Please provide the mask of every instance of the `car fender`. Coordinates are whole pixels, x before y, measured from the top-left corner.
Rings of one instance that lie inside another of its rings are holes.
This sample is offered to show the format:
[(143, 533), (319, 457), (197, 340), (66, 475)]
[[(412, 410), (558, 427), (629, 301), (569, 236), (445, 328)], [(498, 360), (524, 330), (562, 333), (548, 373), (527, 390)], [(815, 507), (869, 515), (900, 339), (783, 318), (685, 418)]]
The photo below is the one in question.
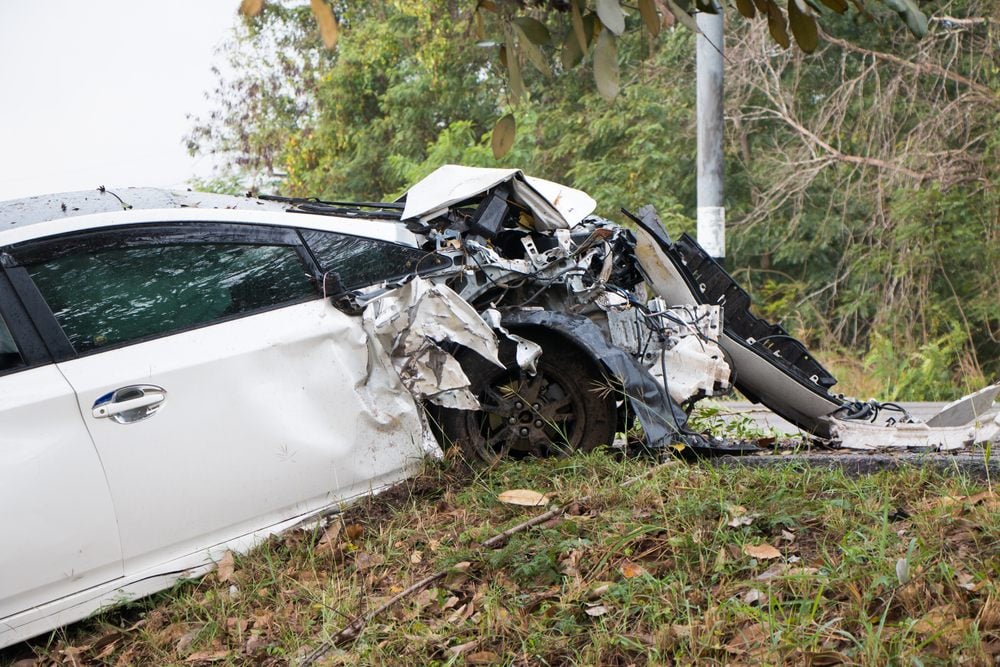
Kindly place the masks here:
[(661, 448), (677, 442), (686, 442), (688, 438), (684, 431), (687, 417), (683, 410), (671, 400), (664, 389), (633, 357), (610, 343), (599, 326), (587, 317), (546, 310), (515, 310), (504, 313), (502, 321), (504, 325), (514, 330), (536, 327), (546, 329), (561, 337), (601, 366), (621, 382), (624, 393), (644, 429), (647, 445), (652, 448)]

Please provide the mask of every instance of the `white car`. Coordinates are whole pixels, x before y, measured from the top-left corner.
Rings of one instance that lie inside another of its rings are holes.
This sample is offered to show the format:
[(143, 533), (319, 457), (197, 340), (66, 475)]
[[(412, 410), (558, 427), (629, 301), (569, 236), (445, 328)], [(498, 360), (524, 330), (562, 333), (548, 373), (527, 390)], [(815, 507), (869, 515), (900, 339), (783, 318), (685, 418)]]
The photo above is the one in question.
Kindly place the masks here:
[[(684, 442), (690, 450), (743, 449), (688, 431), (683, 406), (736, 387), (811, 433), (835, 434), (881, 408), (830, 394), (834, 378), (788, 333), (749, 314), (749, 296), (687, 235), (673, 243), (651, 210), (640, 211), (632, 231), (591, 214), (596, 203), (583, 192), (507, 170), (445, 166), (408, 190), (404, 203), (357, 204), (138, 189), (73, 193), (0, 202), (0, 648), (82, 618), (109, 604), (153, 592), (207, 571), (227, 550), (244, 551), (263, 538), (408, 477), (426, 456), (441, 454), (435, 435), (475, 459), (549, 455), (607, 444), (638, 421), (649, 449)], [(982, 435), (947, 423), (935, 433), (908, 433), (906, 442), (963, 444)], [(1000, 384), (975, 399), (977, 412), (1000, 391)]]
[[(415, 401), (390, 367), (371, 366), (362, 318), (343, 313), (324, 297), (321, 277), (333, 264), (350, 287), (397, 277), (425, 257), (406, 228), (389, 222), (286, 213), (287, 206), (253, 199), (133, 189), (35, 198), (0, 204), (0, 545), (0, 647), (79, 619), (114, 601), (158, 590), (203, 571), (227, 549), (239, 550), (312, 514), (407, 477), (424, 456), (423, 427)], [(126, 211), (116, 196), (130, 201)]]

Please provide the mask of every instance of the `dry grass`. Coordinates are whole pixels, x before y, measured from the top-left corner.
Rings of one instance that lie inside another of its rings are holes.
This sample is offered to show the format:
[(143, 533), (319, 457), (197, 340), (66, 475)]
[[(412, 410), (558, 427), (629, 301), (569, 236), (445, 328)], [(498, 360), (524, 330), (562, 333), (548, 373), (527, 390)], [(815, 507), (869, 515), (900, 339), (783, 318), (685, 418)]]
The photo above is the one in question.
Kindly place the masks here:
[[(993, 664), (1000, 652), (1000, 605), (996, 577), (1000, 567), (1000, 498), (969, 481), (914, 468), (851, 480), (839, 472), (790, 467), (750, 470), (677, 463), (625, 488), (622, 482), (650, 468), (650, 461), (595, 455), (507, 464), (473, 475), (454, 463), (433, 467), (396, 491), (352, 508), (339, 528), (294, 531), (265, 544), (218, 573), (0, 654), (0, 661), (36, 656), (40, 664), (288, 664), (368, 610), (426, 575), (448, 567), (450, 575), (370, 622), (356, 640), (335, 649), (322, 664), (660, 665), (665, 664)], [(546, 509), (500, 503), (497, 494), (510, 489), (534, 489), (569, 507), (565, 517), (518, 535), (498, 550), (479, 547), (487, 537)]]

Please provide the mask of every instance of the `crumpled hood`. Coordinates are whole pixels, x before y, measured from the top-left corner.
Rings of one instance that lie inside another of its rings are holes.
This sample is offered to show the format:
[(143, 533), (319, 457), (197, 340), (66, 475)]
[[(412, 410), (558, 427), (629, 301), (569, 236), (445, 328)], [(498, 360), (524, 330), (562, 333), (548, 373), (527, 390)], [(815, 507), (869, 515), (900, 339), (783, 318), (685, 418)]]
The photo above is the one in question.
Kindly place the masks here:
[(596, 201), (585, 192), (543, 179), (527, 176), (519, 169), (481, 168), (445, 164), (407, 190), (402, 220), (418, 218), (426, 220), (445, 213), (449, 207), (464, 202), (488, 191), (503, 183), (511, 183), (514, 201), (528, 208), (534, 216), (536, 231), (547, 231), (573, 227), (596, 209)]

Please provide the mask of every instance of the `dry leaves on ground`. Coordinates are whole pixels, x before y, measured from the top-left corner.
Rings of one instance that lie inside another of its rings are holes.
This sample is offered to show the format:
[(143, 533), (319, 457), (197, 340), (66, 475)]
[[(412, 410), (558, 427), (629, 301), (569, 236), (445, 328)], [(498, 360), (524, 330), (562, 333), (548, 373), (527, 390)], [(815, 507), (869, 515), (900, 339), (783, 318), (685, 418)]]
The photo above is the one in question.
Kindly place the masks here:
[(779, 550), (770, 544), (765, 543), (758, 545), (752, 545), (748, 544), (744, 546), (742, 550), (745, 555), (761, 560), (767, 560), (780, 558), (782, 554)]
[(502, 503), (525, 506), (546, 506), (549, 502), (549, 496), (530, 489), (513, 489), (502, 492), (498, 496), (498, 500)]

